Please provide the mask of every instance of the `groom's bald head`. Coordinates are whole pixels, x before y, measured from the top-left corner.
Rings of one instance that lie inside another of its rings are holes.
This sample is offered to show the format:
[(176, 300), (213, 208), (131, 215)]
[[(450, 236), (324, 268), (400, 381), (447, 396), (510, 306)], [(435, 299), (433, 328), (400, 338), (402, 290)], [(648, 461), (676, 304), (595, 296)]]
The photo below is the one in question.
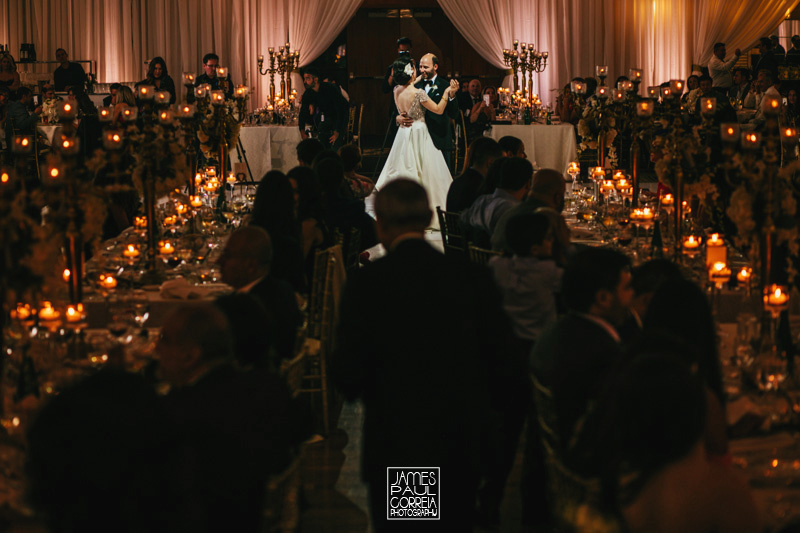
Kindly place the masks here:
[(420, 60), (419, 66), (419, 70), (421, 74), (424, 79), (430, 79), (437, 74), (438, 66), (438, 59), (433, 53), (428, 53), (423, 56)]

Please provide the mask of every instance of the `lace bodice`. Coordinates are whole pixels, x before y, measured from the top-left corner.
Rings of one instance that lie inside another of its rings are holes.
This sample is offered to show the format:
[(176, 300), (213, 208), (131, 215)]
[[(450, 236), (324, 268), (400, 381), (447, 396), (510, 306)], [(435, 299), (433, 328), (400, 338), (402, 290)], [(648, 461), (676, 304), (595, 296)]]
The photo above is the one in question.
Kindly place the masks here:
[(414, 89), (416, 92), (408, 109), (403, 109), (398, 97), (399, 97), (402, 91), (411, 89), (412, 88), (398, 87), (395, 90), (395, 102), (400, 113), (405, 113), (410, 118), (416, 121), (424, 121), (425, 109), (421, 103), (430, 99), (424, 90)]

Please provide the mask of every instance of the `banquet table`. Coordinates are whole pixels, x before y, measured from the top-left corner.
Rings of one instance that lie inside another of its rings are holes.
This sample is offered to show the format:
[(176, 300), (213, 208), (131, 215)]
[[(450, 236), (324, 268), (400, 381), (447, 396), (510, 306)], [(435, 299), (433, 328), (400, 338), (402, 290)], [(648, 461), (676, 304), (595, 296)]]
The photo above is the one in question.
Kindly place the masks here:
[[(295, 126), (248, 126), (242, 128), (239, 137), (252, 173), (253, 181), (259, 181), (268, 170), (279, 170), (285, 173), (292, 168), (297, 165), (296, 146), (302, 140), (299, 129)], [(230, 157), (233, 164), (241, 162), (237, 151), (238, 146), (233, 146), (230, 152)]]
[(540, 168), (550, 168), (565, 172), (570, 162), (577, 159), (577, 149), (574, 128), (571, 124), (563, 124), (545, 125), (541, 124), (521, 125), (509, 125), (493, 124), (490, 133), (491, 138), (498, 140), (505, 136), (513, 136), (519, 138), (523, 141), (528, 158)]
[(52, 145), (53, 141), (56, 131), (60, 126), (51, 124), (37, 124), (37, 131), (45, 135), (48, 141), (48, 144)]

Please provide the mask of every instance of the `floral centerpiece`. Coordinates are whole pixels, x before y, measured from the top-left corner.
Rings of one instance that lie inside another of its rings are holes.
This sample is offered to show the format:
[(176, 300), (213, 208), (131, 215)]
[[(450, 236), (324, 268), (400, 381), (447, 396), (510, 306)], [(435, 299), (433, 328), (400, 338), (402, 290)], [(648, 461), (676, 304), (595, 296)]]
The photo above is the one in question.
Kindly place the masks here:
[[(616, 168), (618, 161), (616, 150), (613, 144), (617, 136), (617, 113), (607, 99), (594, 96), (587, 100), (577, 126), (578, 134), (581, 138), (578, 148), (579, 154), (587, 150), (599, 150), (604, 147), (608, 150), (607, 156), (612, 168)], [(601, 158), (606, 156), (602, 153)]]

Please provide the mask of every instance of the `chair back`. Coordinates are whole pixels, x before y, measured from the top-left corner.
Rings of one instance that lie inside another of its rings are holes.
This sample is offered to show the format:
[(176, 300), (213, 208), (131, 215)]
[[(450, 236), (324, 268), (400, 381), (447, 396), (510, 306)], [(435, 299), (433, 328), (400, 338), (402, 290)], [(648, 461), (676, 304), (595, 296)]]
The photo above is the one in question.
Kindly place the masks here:
[(340, 228), (335, 228), (334, 233), (334, 240), (335, 244), (340, 245), (342, 249), (345, 272), (349, 275), (359, 267), (359, 260), (361, 249), (361, 233), (359, 229), (354, 226), (344, 231)]
[(437, 213), (445, 254), (466, 255), (467, 251), (467, 240), (460, 223), (460, 214), (456, 212), (446, 211), (437, 205)]
[(301, 478), (301, 466), (304, 455), (301, 451), (288, 467), (284, 471), (269, 478), (266, 485), (264, 505), (262, 509), (262, 516), (261, 533), (293, 533), (299, 530), (300, 522), (300, 500)]
[(471, 261), (482, 266), (486, 266), (491, 258), (497, 256), (503, 255), (500, 251), (496, 251), (478, 247), (470, 243), (468, 246), (469, 252), (469, 257)]

